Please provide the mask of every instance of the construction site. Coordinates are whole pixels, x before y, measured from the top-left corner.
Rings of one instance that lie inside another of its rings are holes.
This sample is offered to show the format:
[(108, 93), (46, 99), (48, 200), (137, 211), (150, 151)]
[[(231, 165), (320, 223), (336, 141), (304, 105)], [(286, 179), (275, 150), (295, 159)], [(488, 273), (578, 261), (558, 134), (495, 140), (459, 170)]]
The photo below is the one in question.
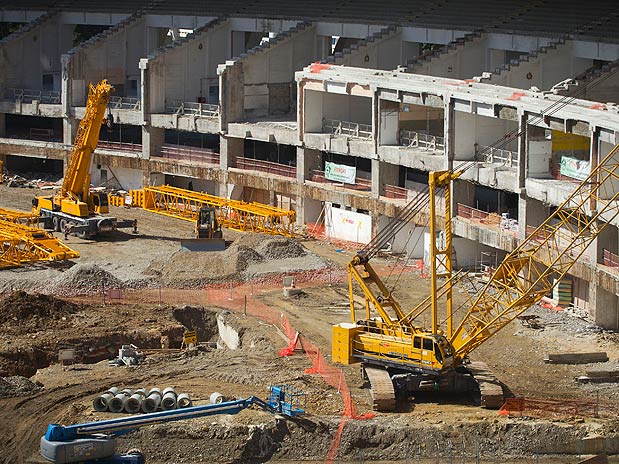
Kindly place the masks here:
[(581, 1), (566, 1), (559, 12), (548, 2), (385, 1), (379, 12), (371, 1), (318, 1), (303, 7), (293, 2), (110, 1), (103, 7), (93, 1), (0, 3), (0, 446), (2, 463), (181, 463), (417, 462), (422, 463), (619, 463), (619, 152), (619, 36), (612, 25), (619, 13), (615, 2), (595, 2), (583, 12)]

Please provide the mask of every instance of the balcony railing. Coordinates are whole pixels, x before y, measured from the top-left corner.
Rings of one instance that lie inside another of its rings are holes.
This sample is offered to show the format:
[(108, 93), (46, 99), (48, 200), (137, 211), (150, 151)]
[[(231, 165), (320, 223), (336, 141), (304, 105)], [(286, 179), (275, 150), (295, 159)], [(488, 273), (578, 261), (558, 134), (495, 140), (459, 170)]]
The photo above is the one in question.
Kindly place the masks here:
[(314, 182), (335, 184), (337, 185), (341, 185), (346, 188), (351, 189), (362, 191), (371, 191), (371, 185), (372, 183), (370, 179), (356, 177), (355, 184), (351, 184), (332, 181), (325, 177), (324, 171), (312, 170), (310, 174), (310, 180)]
[(253, 159), (241, 157), (236, 157), (236, 165), (237, 169), (258, 171), (292, 178), (296, 178), (296, 167), (292, 166), (284, 165), (280, 163)]
[(519, 165), (518, 153), (508, 150), (487, 146), (477, 145), (475, 146), (476, 154), (476, 159), (484, 161), (488, 163), (503, 165), (504, 166), (517, 168)]
[(619, 268), (619, 256), (615, 254), (610, 252), (609, 250), (603, 249), (603, 264), (606, 266), (615, 268)]
[(5, 94), (5, 98), (12, 100), (16, 100), (25, 103), (30, 103), (35, 100), (45, 104), (61, 104), (61, 93), (58, 91), (46, 91), (29, 89), (9, 88)]
[(487, 226), (504, 230), (508, 230), (516, 234), (518, 229), (518, 221), (515, 219), (511, 219), (504, 215), (497, 213), (491, 213), (476, 209), (469, 206), (458, 203), (457, 206), (457, 216), (469, 220), (478, 222)]
[(97, 148), (102, 149), (114, 150), (119, 151), (135, 153), (142, 153), (142, 145), (133, 143), (122, 142), (108, 141), (104, 141), (100, 140), (98, 143)]
[(141, 106), (141, 101), (137, 98), (117, 96), (112, 96), (108, 104), (108, 108), (113, 109), (140, 110)]
[(338, 120), (328, 119), (323, 119), (323, 132), (336, 135), (340, 135), (352, 138), (355, 138), (367, 140), (372, 139), (372, 126), (370, 125)]
[(408, 197), (409, 190), (405, 188), (397, 186), (391, 185), (385, 185), (385, 197), (388, 198), (398, 200), (406, 200)]
[(154, 157), (199, 163), (205, 164), (220, 165), (220, 155), (208, 149), (197, 147), (178, 145), (172, 145), (164, 144), (161, 148), (160, 152), (154, 156)]
[(200, 117), (207, 117), (216, 118), (219, 116), (220, 110), (219, 105), (202, 103), (189, 102), (177, 101), (173, 101), (172, 103), (166, 106), (166, 113), (184, 115), (194, 115)]
[(418, 148), (437, 153), (444, 153), (445, 147), (444, 137), (431, 135), (424, 133), (405, 130), (400, 130), (400, 145), (412, 148)]

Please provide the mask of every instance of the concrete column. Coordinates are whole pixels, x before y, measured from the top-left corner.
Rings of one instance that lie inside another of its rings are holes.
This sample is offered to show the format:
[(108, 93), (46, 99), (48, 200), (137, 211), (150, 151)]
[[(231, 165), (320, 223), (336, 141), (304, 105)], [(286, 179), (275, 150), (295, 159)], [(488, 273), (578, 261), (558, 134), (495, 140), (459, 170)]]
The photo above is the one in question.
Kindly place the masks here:
[(320, 170), (322, 163), (322, 152), (318, 150), (310, 149), (302, 147), (297, 147), (297, 182), (301, 185), (307, 180), (311, 178), (311, 172), (314, 170)]
[(5, 137), (6, 135), (6, 114), (4, 113), (0, 113), (0, 137)]
[(614, 330), (619, 328), (619, 313), (618, 296), (607, 291), (595, 283), (590, 281), (589, 286), (588, 302), (591, 308), (590, 312), (595, 324), (606, 329), (612, 329)]
[(378, 199), (381, 193), (381, 162), (377, 159), (371, 159), (371, 193), (373, 198)]
[(220, 196), (228, 197), (232, 189), (228, 189), (228, 169), (231, 167), (235, 167), (236, 163), (236, 156), (244, 157), (244, 139), (225, 136), (226, 135), (220, 135), (220, 169), (222, 170), (224, 177), (223, 185), (220, 186)]
[(62, 68), (61, 77), (61, 100), (62, 114), (63, 118), (67, 118), (71, 116), (72, 98), (72, 91), (71, 68), (71, 55), (63, 54), (61, 57), (61, 64)]
[(165, 129), (153, 127), (149, 125), (142, 125), (142, 157), (145, 159), (149, 159), (153, 156), (155, 156), (160, 153), (162, 145), (164, 144), (165, 138)]
[(64, 117), (63, 120), (63, 143), (66, 145), (72, 145), (73, 141), (78, 129), (79, 125), (79, 120), (72, 117)]
[(445, 154), (443, 159), (444, 163), (444, 169), (449, 170), (453, 170), (453, 162), (455, 154), (454, 146), (455, 136), (455, 107), (450, 94), (446, 94), (444, 98), (447, 100), (444, 103), (444, 132)]
[(526, 154), (527, 142), (527, 114), (523, 111), (521, 115), (519, 112), (518, 119), (518, 125), (519, 123), (518, 132), (519, 133), (518, 140), (518, 164), (519, 162), (517, 184), (522, 193), (526, 193), (525, 186), (526, 186), (527, 166)]
[(219, 119), (220, 127), (220, 131), (227, 133), (228, 123), (242, 121), (244, 117), (244, 75), (242, 62), (227, 61), (226, 63), (218, 66), (217, 71), (219, 78), (219, 96), (220, 114)]

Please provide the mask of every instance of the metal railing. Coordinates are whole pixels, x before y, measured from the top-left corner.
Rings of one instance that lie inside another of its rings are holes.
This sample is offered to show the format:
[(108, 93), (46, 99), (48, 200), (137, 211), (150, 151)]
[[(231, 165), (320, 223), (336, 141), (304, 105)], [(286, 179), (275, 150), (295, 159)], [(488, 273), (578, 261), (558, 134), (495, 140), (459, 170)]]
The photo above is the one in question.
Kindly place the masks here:
[(275, 162), (266, 161), (240, 157), (236, 157), (236, 168), (244, 170), (250, 170), (263, 172), (292, 178), (296, 178), (296, 166), (290, 166)]
[(35, 100), (45, 104), (61, 104), (61, 93), (58, 91), (47, 91), (28, 89), (8, 88), (5, 94), (6, 99), (20, 101), (26, 103), (30, 103)]
[(354, 138), (365, 139), (372, 139), (372, 126), (370, 125), (331, 119), (323, 119), (323, 132), (338, 135)]
[(163, 144), (159, 153), (154, 156), (155, 157), (169, 159), (207, 164), (218, 165), (220, 164), (220, 154), (208, 149), (197, 147), (178, 145), (173, 145)]
[(118, 96), (112, 96), (108, 104), (108, 108), (113, 109), (140, 110), (141, 106), (141, 102), (138, 98)]
[(405, 188), (397, 186), (391, 185), (385, 185), (385, 197), (387, 198), (399, 200), (406, 200), (408, 197), (409, 190)]
[(142, 145), (133, 143), (99, 140), (97, 147), (99, 149), (104, 149), (135, 153), (142, 153)]
[(166, 113), (183, 115), (187, 114), (202, 117), (210, 117), (214, 118), (218, 117), (220, 113), (220, 109), (219, 105), (213, 104), (200, 103), (177, 101), (173, 101), (172, 103), (166, 106)]
[(603, 249), (603, 262), (602, 264), (609, 267), (619, 268), (619, 256), (613, 253), (606, 249)]
[(479, 159), (489, 163), (502, 165), (508, 167), (518, 167), (519, 164), (518, 153), (508, 150), (488, 146), (478, 145), (476, 143), (475, 148), (476, 159)]
[(325, 171), (313, 170), (310, 173), (310, 180), (314, 182), (324, 183), (328, 183), (341, 185), (346, 188), (351, 189), (362, 191), (371, 191), (372, 183), (370, 179), (368, 179), (357, 177), (355, 179), (355, 184), (351, 184), (333, 181), (326, 178), (324, 172)]
[(400, 130), (400, 145), (412, 148), (418, 148), (438, 153), (444, 153), (445, 145), (444, 137), (431, 135), (427, 133), (404, 130)]

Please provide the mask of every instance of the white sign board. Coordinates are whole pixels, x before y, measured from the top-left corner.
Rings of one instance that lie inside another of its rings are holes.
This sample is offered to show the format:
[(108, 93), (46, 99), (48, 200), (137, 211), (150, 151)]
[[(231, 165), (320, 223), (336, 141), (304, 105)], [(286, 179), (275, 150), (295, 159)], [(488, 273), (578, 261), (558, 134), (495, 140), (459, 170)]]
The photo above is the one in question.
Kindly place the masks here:
[(332, 181), (346, 183), (351, 184), (355, 184), (356, 172), (356, 168), (344, 165), (337, 164), (330, 162), (325, 162), (325, 178)]
[(371, 231), (372, 227), (371, 216), (359, 213), (331, 207), (331, 203), (327, 203), (325, 211), (325, 220), (326, 232), (328, 236), (335, 239), (365, 244), (369, 243), (371, 239)]

